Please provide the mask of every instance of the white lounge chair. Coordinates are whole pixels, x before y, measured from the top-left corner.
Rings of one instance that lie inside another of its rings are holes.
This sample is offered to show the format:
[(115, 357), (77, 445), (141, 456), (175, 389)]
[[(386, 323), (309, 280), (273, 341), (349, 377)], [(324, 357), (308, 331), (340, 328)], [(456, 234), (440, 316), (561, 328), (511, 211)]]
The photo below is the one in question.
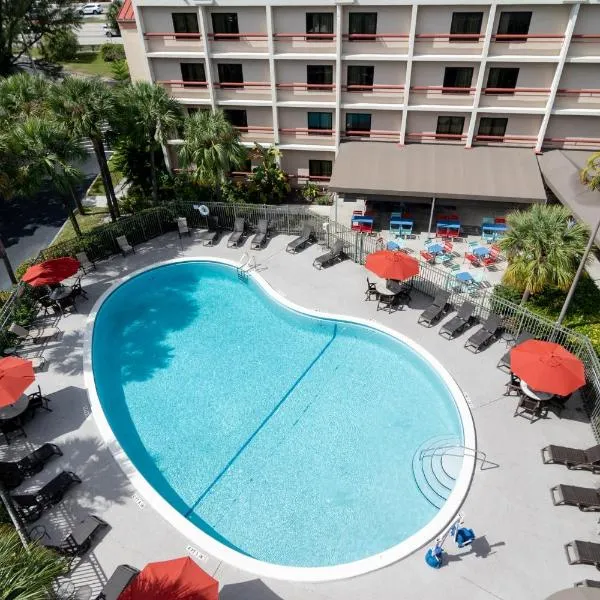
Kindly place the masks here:
[(79, 252), (81, 253), (76, 253), (76, 257), (80, 264), (80, 266), (84, 273), (85, 274), (92, 269), (96, 269), (96, 266), (94, 262), (90, 261), (85, 252)]
[(187, 219), (184, 217), (180, 217), (178, 218), (177, 219), (177, 224), (179, 237), (181, 238), (183, 234), (191, 235), (191, 233), (187, 223)]
[(115, 239), (123, 256), (125, 256), (129, 253), (135, 253), (135, 250), (132, 245), (130, 245), (126, 237), (127, 236), (120, 236)]
[(53, 338), (61, 334), (61, 330), (57, 327), (36, 327), (29, 330), (13, 322), (9, 328), (9, 332), (15, 335), (23, 341), (29, 341), (36, 342)]

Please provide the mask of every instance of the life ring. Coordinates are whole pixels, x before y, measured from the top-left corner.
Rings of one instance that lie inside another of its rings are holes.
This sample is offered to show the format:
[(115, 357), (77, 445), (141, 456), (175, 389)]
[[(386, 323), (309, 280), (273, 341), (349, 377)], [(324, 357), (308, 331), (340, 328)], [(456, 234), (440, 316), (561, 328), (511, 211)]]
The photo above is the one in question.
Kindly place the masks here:
[(203, 205), (199, 205), (198, 209), (201, 215), (206, 217), (207, 216), (209, 215), (209, 209), (206, 205), (202, 204)]

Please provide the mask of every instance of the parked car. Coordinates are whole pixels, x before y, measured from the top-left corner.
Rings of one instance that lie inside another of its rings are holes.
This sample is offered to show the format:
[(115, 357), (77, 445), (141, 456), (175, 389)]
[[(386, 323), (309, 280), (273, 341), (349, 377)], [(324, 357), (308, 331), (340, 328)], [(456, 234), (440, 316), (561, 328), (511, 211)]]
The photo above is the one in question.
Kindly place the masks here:
[(107, 24), (104, 24), (103, 27), (105, 34), (106, 37), (121, 37), (121, 33), (119, 29), (117, 28), (113, 28)]
[(88, 4), (84, 5), (79, 9), (79, 13), (83, 15), (98, 15), (103, 12), (103, 8), (100, 4), (96, 3), (91, 3), (93, 4)]

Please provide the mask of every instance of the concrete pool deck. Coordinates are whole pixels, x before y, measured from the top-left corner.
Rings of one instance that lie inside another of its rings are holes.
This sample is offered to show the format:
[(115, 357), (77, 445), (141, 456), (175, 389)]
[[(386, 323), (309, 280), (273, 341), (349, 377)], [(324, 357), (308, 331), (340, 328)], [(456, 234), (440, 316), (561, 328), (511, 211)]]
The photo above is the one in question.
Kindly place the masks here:
[(221, 583), (222, 600), (391, 599), (415, 600), (440, 595), (449, 599), (541, 599), (584, 578), (599, 578), (594, 567), (568, 566), (562, 545), (573, 539), (597, 541), (597, 516), (569, 507), (553, 507), (548, 488), (560, 483), (597, 487), (597, 477), (585, 472), (572, 472), (563, 467), (541, 464), (540, 449), (550, 443), (587, 447), (595, 442), (585, 414), (570, 405), (560, 420), (551, 412), (547, 418), (531, 425), (527, 419), (512, 417), (517, 399), (502, 396), (507, 375), (494, 367), (507, 346), (502, 339), (477, 356), (463, 348), (467, 333), (450, 342), (437, 335), (439, 326), (428, 329), (417, 324), (417, 316), (430, 299), (415, 294), (412, 306), (392, 314), (376, 310), (376, 302), (364, 302), (365, 269), (347, 260), (321, 272), (311, 267), (313, 259), (323, 251), (316, 245), (294, 256), (284, 251), (290, 236), (275, 236), (264, 250), (255, 253), (261, 277), (291, 301), (308, 308), (374, 320), (413, 339), (444, 364), (468, 398), (475, 421), (479, 449), (486, 453), (489, 463), (484, 470), (477, 469), (463, 509), (467, 526), (474, 529), (478, 537), (472, 548), (459, 551), (448, 542), (449, 562), (439, 572), (428, 567), (423, 560), (425, 548), (389, 567), (356, 578), (329, 583), (308, 584), (262, 579), (218, 561), (177, 532), (133, 488), (102, 440), (91, 415), (82, 373), (83, 334), (88, 312), (98, 297), (117, 279), (143, 267), (176, 257), (213, 256), (237, 260), (247, 248), (228, 249), (225, 236), (215, 247), (203, 247), (196, 241), (168, 234), (137, 247), (135, 256), (110, 258), (82, 280), (90, 299), (79, 304), (79, 312), (63, 317), (58, 325), (64, 332), (61, 339), (49, 343), (44, 353), (50, 364), (46, 371), (38, 374), (37, 381), (51, 400), (52, 413), (40, 413), (26, 427), (28, 437), (1, 447), (0, 460), (10, 460), (49, 440), (59, 444), (65, 455), (49, 463), (44, 471), (26, 482), (18, 491), (35, 488), (63, 469), (74, 470), (84, 482), (67, 493), (63, 502), (40, 519), (55, 542), (71, 525), (86, 514), (95, 513), (112, 526), (80, 563), (76, 563), (69, 577), (83, 598), (96, 595), (116, 566), (124, 562), (140, 569), (148, 562), (190, 554)]

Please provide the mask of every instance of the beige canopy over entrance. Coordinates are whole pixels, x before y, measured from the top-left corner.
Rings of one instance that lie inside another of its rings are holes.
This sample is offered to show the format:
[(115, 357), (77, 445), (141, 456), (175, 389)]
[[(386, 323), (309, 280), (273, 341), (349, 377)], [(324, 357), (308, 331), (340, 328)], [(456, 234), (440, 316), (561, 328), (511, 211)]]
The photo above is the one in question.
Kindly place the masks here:
[(341, 144), (335, 161), (329, 189), (342, 194), (346, 193), (439, 198), (527, 203), (543, 202), (547, 199), (534, 152), (530, 149), (491, 147), (485, 146), (466, 149), (462, 146), (414, 144), (401, 147), (395, 144), (382, 142), (349, 142)]

